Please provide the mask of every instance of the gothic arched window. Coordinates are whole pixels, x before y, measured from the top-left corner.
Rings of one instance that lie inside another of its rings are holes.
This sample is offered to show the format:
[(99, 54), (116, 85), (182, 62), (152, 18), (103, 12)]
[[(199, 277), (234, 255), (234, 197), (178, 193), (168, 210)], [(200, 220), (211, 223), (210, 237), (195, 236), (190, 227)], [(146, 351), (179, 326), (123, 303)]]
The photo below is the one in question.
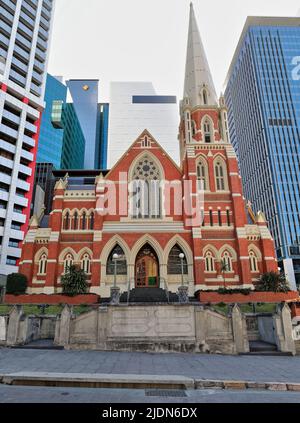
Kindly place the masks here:
[(74, 258), (73, 257), (71, 253), (68, 253), (65, 258), (64, 261), (64, 272), (65, 274), (68, 273), (69, 268), (73, 265)]
[(224, 267), (224, 271), (227, 272), (232, 272), (233, 268), (232, 263), (232, 259), (229, 253), (226, 251), (223, 255), (222, 260)]
[(180, 254), (184, 254), (182, 250), (178, 244), (176, 244), (171, 250), (169, 255), (168, 262), (168, 274), (171, 275), (177, 275), (182, 274), (182, 260), (183, 262), (183, 274), (187, 275), (188, 273), (188, 266), (186, 257), (184, 256), (183, 261), (180, 257), (179, 258)]
[(204, 138), (205, 143), (211, 143), (212, 141), (212, 125), (210, 120), (208, 119), (207, 118), (204, 122), (203, 126)]
[(134, 169), (132, 179), (132, 184), (131, 211), (134, 218), (146, 219), (149, 218), (161, 218), (161, 190), (160, 185), (161, 175), (157, 165), (153, 159), (146, 154), (143, 158), (138, 161)]
[(199, 160), (197, 167), (197, 173), (198, 185), (198, 189), (201, 190), (207, 191), (209, 186), (207, 165), (203, 158)]
[(87, 224), (86, 226), (87, 221), (86, 216), (86, 212), (84, 211), (82, 215), (82, 230), (86, 230)]
[(87, 252), (83, 257), (81, 261), (81, 267), (84, 271), (85, 273), (90, 274), (91, 266), (91, 259), (89, 254)]
[(111, 252), (108, 258), (106, 267), (106, 271), (107, 275), (114, 275), (115, 267), (115, 261), (113, 258), (114, 255), (117, 254), (118, 258), (116, 262), (117, 270), (117, 275), (127, 275), (127, 263), (125, 254), (122, 248), (118, 245), (116, 245)]
[(208, 272), (214, 272), (215, 270), (215, 260), (213, 254), (209, 251), (205, 256), (205, 271)]
[(63, 223), (63, 226), (64, 230), (69, 230), (70, 228), (70, 214), (68, 211), (65, 215)]
[(39, 263), (39, 269), (38, 274), (40, 275), (44, 275), (46, 274), (47, 266), (47, 254), (45, 253), (44, 252), (40, 258)]
[(250, 264), (250, 268), (251, 272), (258, 272), (258, 261), (257, 257), (253, 251), (250, 251), (249, 256)]
[(94, 224), (95, 216), (93, 211), (90, 216), (90, 229), (93, 230), (94, 230)]
[(226, 179), (226, 173), (225, 166), (222, 160), (218, 160), (215, 164), (215, 169), (216, 187), (217, 191), (225, 191), (227, 186)]
[(79, 220), (78, 218), (79, 216), (77, 211), (75, 211), (73, 219), (73, 228), (74, 230), (78, 230), (78, 224)]

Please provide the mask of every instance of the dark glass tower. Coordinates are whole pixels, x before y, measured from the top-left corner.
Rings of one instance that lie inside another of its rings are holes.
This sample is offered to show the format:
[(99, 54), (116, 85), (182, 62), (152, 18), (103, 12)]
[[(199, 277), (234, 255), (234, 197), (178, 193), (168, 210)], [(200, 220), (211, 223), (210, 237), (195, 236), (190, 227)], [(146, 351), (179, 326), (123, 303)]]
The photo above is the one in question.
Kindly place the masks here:
[(245, 196), (252, 204), (254, 211), (261, 210), (265, 212), (276, 245), (279, 264), (284, 270), (291, 285), (300, 284), (300, 18), (265, 18), (249, 17), (247, 21), (230, 68), (226, 82), (225, 96), (229, 114), (229, 129), (232, 143), (238, 156)]

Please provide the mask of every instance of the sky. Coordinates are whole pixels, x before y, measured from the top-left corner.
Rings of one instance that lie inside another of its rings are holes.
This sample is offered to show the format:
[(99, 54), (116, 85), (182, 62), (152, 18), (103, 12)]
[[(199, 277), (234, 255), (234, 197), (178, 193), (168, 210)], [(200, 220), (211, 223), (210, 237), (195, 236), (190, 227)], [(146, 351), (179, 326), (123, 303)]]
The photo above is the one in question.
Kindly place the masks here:
[[(56, 0), (54, 21), (48, 71), (53, 75), (60, 75), (67, 79), (100, 79), (100, 102), (109, 101), (109, 85), (111, 81), (152, 81), (158, 95), (176, 95), (180, 101), (183, 91), (189, 16), (189, 0)], [(212, 1), (194, 0), (194, 9), (218, 94), (222, 91), (226, 75), (246, 19), (247, 15), (270, 16), (300, 16), (299, 0), (216, 0)]]

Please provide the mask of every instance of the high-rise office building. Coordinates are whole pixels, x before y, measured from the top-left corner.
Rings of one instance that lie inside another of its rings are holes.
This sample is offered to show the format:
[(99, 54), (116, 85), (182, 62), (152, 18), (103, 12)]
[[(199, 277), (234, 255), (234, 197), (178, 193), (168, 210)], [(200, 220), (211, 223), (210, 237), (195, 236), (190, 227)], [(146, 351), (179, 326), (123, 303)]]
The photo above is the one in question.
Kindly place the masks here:
[(1, 245), (0, 256), (0, 274), (7, 274), (17, 271), (17, 264), (21, 254), (20, 244), (27, 229), (32, 193), (41, 114), (44, 107), (44, 95), (49, 47), (54, 5), (54, 0), (1, 0), (0, 5), (0, 115), (1, 122), (0, 133), (0, 238)]
[(98, 133), (98, 140), (99, 140), (98, 144), (99, 148), (97, 153), (97, 160), (96, 164), (98, 168), (103, 170), (107, 169), (108, 149), (108, 141), (109, 119), (109, 103), (99, 103), (99, 115), (98, 122), (99, 126)]
[(161, 145), (178, 165), (180, 161), (179, 157), (178, 134), (178, 113), (179, 107), (175, 96), (161, 96), (157, 95), (151, 82), (112, 82), (110, 89), (109, 132), (108, 141), (108, 167), (112, 167), (120, 157), (120, 154), (124, 154), (131, 144), (133, 139), (137, 138), (143, 130), (147, 128), (154, 138), (159, 139)]
[(238, 156), (245, 194), (255, 211), (261, 210), (265, 212), (276, 245), (278, 261), (285, 272), (291, 285), (300, 284), (300, 49), (300, 18), (291, 18), (248, 17), (228, 73), (225, 95), (229, 111), (229, 128), (231, 139)]
[(86, 149), (85, 147), (84, 164), (84, 169), (92, 169), (99, 168), (98, 158), (97, 158), (99, 150), (99, 127), (98, 123), (99, 117), (98, 92), (99, 80), (70, 80), (66, 82), (73, 100), (74, 107), (80, 123), (85, 139)]
[(84, 169), (84, 158), (86, 142), (76, 111), (75, 105), (72, 103), (64, 103), (59, 100), (52, 103), (52, 115), (51, 119), (54, 127), (63, 130), (63, 139), (61, 155), (61, 161), (60, 168), (56, 169)]
[(60, 101), (65, 103), (67, 98), (67, 86), (59, 79), (47, 73), (45, 96), (45, 102), (46, 106), (42, 116), (38, 147), (37, 158), (37, 163), (52, 163), (56, 169), (60, 169), (61, 165), (61, 159), (63, 147), (64, 135), (64, 130), (59, 128), (55, 128), (52, 123), (52, 110), (54, 101)]

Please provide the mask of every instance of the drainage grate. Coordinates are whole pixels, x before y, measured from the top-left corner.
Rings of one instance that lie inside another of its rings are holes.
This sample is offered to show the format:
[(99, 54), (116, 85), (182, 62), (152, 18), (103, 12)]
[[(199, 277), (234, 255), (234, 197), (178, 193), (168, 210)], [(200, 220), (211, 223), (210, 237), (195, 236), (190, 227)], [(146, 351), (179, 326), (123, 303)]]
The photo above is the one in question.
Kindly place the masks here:
[(145, 396), (150, 397), (173, 397), (182, 398), (187, 397), (187, 395), (185, 391), (181, 390), (145, 390)]

